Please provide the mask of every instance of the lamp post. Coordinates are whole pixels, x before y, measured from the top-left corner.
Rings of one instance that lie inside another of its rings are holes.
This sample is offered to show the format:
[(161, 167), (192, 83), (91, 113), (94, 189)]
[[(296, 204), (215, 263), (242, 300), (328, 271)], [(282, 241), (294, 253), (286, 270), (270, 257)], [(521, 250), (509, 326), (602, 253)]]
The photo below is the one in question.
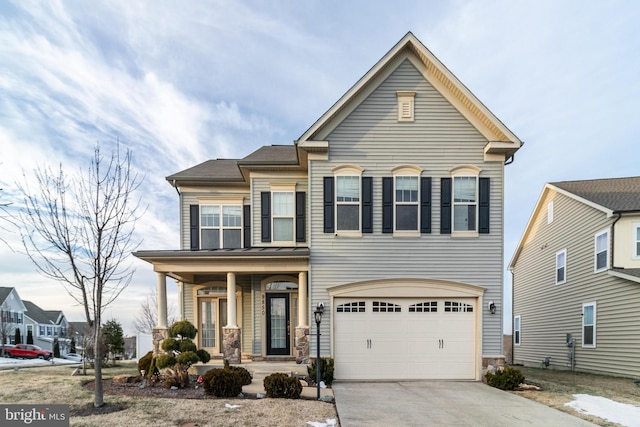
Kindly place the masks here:
[(314, 311), (314, 316), (316, 324), (317, 336), (316, 346), (317, 348), (316, 371), (317, 397), (317, 399), (320, 399), (320, 393), (321, 371), (320, 348), (320, 326), (324, 309), (324, 304), (320, 301)]

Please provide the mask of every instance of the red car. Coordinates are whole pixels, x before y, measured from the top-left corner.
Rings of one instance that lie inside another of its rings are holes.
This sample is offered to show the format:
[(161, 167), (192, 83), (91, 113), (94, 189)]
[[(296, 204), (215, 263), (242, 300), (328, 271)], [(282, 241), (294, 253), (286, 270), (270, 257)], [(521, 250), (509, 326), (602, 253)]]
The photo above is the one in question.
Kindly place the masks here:
[(10, 357), (15, 358), (38, 358), (48, 360), (52, 359), (52, 352), (44, 350), (39, 347), (35, 345), (27, 344), (17, 344), (12, 348), (5, 349), (5, 352), (9, 354)]

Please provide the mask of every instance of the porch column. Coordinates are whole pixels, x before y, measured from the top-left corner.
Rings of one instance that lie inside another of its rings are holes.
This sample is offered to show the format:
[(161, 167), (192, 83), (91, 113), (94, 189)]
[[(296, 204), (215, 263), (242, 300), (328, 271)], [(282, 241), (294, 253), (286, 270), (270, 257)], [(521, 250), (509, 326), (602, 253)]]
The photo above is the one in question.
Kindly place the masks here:
[(157, 328), (167, 328), (167, 305), (166, 282), (166, 274), (162, 273), (157, 273), (158, 279), (157, 287), (158, 307), (158, 321)]
[(300, 272), (298, 276), (298, 324), (297, 326), (301, 328), (308, 327), (308, 319), (307, 308), (308, 304), (307, 289), (307, 272)]
[(295, 329), (295, 348), (296, 362), (300, 364), (309, 364), (309, 328), (308, 324), (309, 320), (308, 315), (308, 302), (307, 279), (307, 272), (299, 272), (298, 279), (298, 324)]
[(236, 310), (236, 278), (235, 273), (227, 273), (227, 328), (233, 328), (237, 327)]

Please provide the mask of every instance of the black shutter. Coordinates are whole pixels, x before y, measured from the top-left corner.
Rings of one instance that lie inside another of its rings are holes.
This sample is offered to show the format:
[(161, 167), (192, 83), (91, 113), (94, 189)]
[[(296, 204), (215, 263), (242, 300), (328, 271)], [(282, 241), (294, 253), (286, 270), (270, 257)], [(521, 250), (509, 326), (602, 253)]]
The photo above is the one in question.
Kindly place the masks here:
[(190, 205), (190, 250), (199, 250), (199, 205)]
[(421, 185), (420, 189), (421, 193), (420, 198), (420, 222), (421, 226), (420, 229), (421, 233), (431, 233), (431, 193), (432, 181), (431, 177), (421, 177)]
[(296, 192), (296, 221), (295, 225), (296, 229), (296, 242), (306, 242), (306, 192)]
[(382, 177), (382, 233), (393, 233), (393, 201), (394, 197), (393, 186), (393, 177)]
[(251, 246), (251, 205), (243, 205), (243, 248), (250, 248)]
[(451, 228), (452, 212), (451, 204), (452, 194), (452, 178), (441, 178), (441, 196), (440, 225), (440, 234), (451, 234), (452, 226)]
[(324, 233), (334, 233), (334, 177), (324, 177), (324, 198), (323, 202), (324, 220)]
[(373, 200), (372, 177), (362, 177), (362, 233), (373, 233)]
[(490, 178), (480, 178), (479, 181), (479, 233), (485, 234), (489, 233), (490, 213)]
[(261, 192), (261, 242), (271, 242), (271, 217), (270, 210), (271, 192)]

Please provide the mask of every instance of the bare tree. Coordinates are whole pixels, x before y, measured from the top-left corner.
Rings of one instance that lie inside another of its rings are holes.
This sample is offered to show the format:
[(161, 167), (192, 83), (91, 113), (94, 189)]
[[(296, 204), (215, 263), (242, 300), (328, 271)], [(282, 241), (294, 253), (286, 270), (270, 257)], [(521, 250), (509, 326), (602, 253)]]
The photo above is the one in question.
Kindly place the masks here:
[(1, 354), (4, 355), (5, 353), (5, 344), (9, 344), (10, 335), (14, 325), (12, 317), (11, 318), (12, 313), (9, 306), (5, 300), (0, 307), (0, 340), (2, 341)]
[[(151, 334), (153, 329), (157, 326), (157, 319), (158, 301), (157, 288), (154, 287), (152, 293), (147, 295), (146, 299), (141, 305), (137, 316), (132, 323), (133, 328), (140, 333)], [(170, 303), (168, 307), (168, 324), (171, 325), (177, 320), (176, 310), (175, 305)]]
[[(132, 264), (126, 259), (137, 246), (133, 239), (134, 224), (139, 217), (140, 202), (135, 193), (141, 183), (141, 179), (132, 169), (130, 150), (121, 156), (118, 144), (109, 158), (104, 159), (97, 144), (88, 168), (72, 175), (65, 175), (62, 164), (55, 173), (50, 167), (39, 167), (34, 171), (38, 189), (33, 193), (27, 183), (18, 187), (24, 198), (24, 205), (19, 214), (22, 242), (27, 255), (42, 274), (63, 284), (68, 293), (84, 308), (86, 320), (93, 332), (94, 354), (101, 354), (101, 316), (105, 308), (116, 299), (129, 283), (134, 272)], [(99, 408), (104, 404), (100, 358), (96, 358), (94, 405)]]

